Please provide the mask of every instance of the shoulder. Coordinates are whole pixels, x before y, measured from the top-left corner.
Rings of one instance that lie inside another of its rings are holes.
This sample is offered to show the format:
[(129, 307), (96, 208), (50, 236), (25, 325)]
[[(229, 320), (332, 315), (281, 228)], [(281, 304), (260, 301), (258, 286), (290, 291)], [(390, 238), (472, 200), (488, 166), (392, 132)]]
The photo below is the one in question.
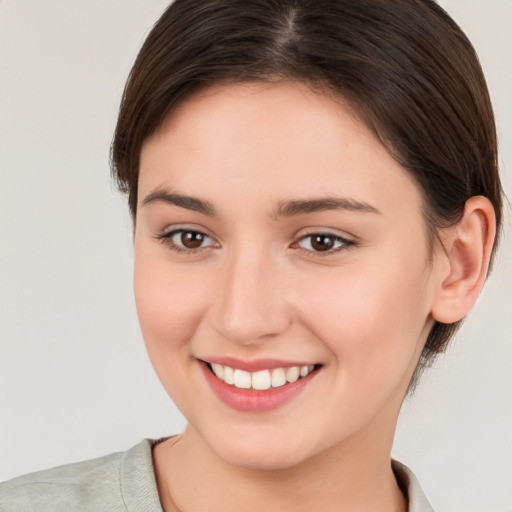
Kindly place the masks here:
[[(115, 453), (103, 457), (25, 475), (0, 484), (0, 512), (67, 512), (71, 511), (84, 512), (94, 511), (125, 512), (132, 509), (127, 507), (127, 502), (137, 500), (137, 496), (142, 494), (147, 503), (148, 497), (157, 499), (156, 505), (159, 505), (152, 464), (151, 453), (152, 441), (145, 440), (126, 452)], [(154, 510), (152, 507), (143, 510)]]
[(100, 458), (59, 467), (15, 478), (0, 485), (0, 512), (32, 511), (99, 510), (95, 505), (98, 501), (109, 500), (110, 511), (125, 510), (116, 505), (120, 501), (120, 461), (122, 457), (121, 452)]

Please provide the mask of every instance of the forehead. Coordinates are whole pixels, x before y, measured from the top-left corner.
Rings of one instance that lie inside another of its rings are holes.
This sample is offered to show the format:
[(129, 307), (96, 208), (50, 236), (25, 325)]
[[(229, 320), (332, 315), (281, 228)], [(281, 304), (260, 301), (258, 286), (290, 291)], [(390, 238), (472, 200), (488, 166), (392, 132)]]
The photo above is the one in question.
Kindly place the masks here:
[(235, 203), (238, 197), (242, 205), (260, 198), (279, 200), (286, 196), (346, 194), (374, 203), (380, 209), (393, 205), (399, 199), (401, 203), (418, 209), (421, 199), (419, 191), (410, 175), (396, 162), (362, 122), (344, 98), (333, 98), (313, 91), (304, 85), (295, 83), (271, 84), (250, 83), (210, 87), (191, 97), (172, 112), (160, 130), (146, 141), (142, 149), (139, 182), (139, 199), (160, 185), (175, 188), (210, 198), (229, 199)]

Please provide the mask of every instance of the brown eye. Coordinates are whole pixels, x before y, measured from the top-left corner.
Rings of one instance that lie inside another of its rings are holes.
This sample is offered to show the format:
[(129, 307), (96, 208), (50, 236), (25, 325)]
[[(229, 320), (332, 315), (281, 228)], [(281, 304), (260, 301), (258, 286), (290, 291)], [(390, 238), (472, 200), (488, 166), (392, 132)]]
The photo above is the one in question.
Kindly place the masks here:
[(335, 244), (335, 240), (331, 236), (325, 235), (312, 235), (311, 238), (311, 246), (314, 250), (319, 251), (327, 251), (333, 248)]
[(206, 237), (203, 233), (191, 231), (182, 231), (180, 237), (180, 241), (182, 245), (188, 249), (196, 249), (200, 247), (203, 243)]
[(212, 247), (218, 247), (218, 243), (213, 239), (204, 233), (199, 231), (182, 229), (178, 229), (165, 234), (158, 235), (156, 238), (166, 245), (170, 249), (178, 253), (183, 252), (193, 253)]
[(310, 234), (303, 237), (298, 241), (297, 245), (301, 248), (311, 252), (321, 253), (336, 252), (344, 247), (353, 245), (353, 242), (332, 234), (326, 233), (313, 233), (315, 234)]

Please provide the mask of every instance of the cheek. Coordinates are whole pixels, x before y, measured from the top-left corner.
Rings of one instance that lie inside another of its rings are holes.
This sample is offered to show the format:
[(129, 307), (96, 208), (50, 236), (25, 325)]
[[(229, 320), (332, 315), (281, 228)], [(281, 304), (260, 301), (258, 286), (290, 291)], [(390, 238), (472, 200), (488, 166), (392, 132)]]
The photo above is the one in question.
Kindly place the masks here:
[(318, 293), (307, 293), (307, 286), (296, 295), (305, 298), (300, 307), (303, 312), (303, 319), (318, 338), (322, 340), (334, 355), (336, 363), (340, 366), (342, 378), (352, 378), (377, 386), (384, 382), (398, 381), (408, 371), (420, 345), (424, 342), (423, 333), (428, 316), (428, 299), (421, 289), (426, 277), (419, 265), (407, 268), (401, 263), (384, 268), (380, 265), (363, 265), (351, 268), (341, 269), (335, 274), (315, 275), (314, 283), (309, 283), (310, 289), (314, 286)]
[(209, 289), (203, 285), (198, 286), (202, 276), (192, 272), (187, 272), (181, 265), (173, 265), (160, 255), (152, 255), (151, 250), (136, 249), (135, 254), (134, 277), (134, 287), (137, 310), (143, 337), (150, 357), (156, 369), (161, 362), (171, 363), (178, 360), (174, 355), (177, 350), (186, 350), (187, 342), (192, 336), (203, 313), (205, 301), (205, 290)]

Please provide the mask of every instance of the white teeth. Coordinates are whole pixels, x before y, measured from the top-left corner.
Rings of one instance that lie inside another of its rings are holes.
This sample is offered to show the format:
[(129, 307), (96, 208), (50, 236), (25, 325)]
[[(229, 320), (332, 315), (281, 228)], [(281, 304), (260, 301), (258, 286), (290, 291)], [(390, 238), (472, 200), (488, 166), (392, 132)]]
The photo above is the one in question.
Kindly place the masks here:
[(248, 372), (243, 370), (221, 365), (216, 363), (211, 363), (210, 365), (213, 372), (219, 379), (230, 385), (243, 389), (252, 389), (261, 391), (282, 386), (288, 383), (296, 382), (298, 379), (306, 376), (313, 371), (314, 365), (297, 366), (285, 368), (277, 368), (270, 370), (262, 370), (255, 372)]
[(300, 370), (300, 375), (301, 377), (305, 377), (309, 372), (309, 366), (302, 366)]
[(250, 389), (251, 387), (251, 373), (238, 369), (237, 368), (234, 372), (233, 381), (234, 379), (234, 386), (239, 388), (246, 389)]
[(287, 383), (286, 382), (286, 377), (285, 370), (282, 368), (277, 368), (273, 370), (272, 371), (272, 376), (271, 381), (272, 387), (278, 387), (282, 386)]
[(286, 374), (286, 380), (290, 383), (297, 381), (300, 375), (300, 368), (298, 367), (291, 367), (287, 369)]
[(227, 367), (224, 367), (224, 376), (222, 380), (224, 380), (225, 383), (232, 385), (234, 384), (234, 372), (233, 368), (229, 367), (225, 366)]
[(211, 366), (213, 371), (218, 378), (222, 380), (224, 379), (224, 368), (222, 365), (214, 363), (212, 363)]
[(270, 388), (272, 383), (270, 371), (266, 370), (256, 372), (252, 373), (252, 388), (256, 390), (265, 390)]

